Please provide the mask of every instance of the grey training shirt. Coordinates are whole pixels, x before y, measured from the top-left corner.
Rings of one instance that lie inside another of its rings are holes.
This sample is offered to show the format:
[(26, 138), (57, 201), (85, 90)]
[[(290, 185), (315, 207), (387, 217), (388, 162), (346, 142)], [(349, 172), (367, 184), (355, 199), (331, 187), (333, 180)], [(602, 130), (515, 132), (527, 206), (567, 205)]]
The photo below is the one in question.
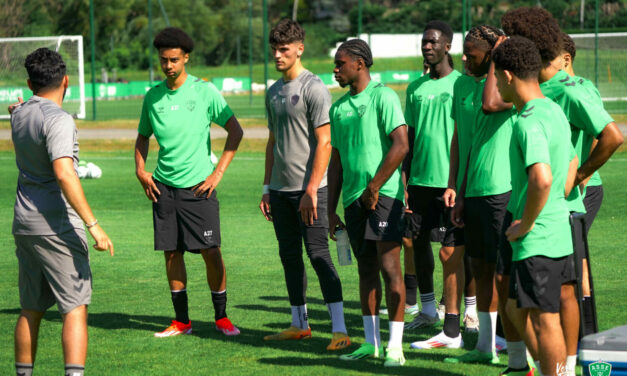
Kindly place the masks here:
[(64, 196), (54, 174), (52, 162), (58, 158), (67, 157), (73, 158), (75, 170), (78, 165), (78, 144), (76, 127), (72, 117), (52, 101), (35, 95), (16, 109), (11, 116), (12, 138), (15, 149), (17, 166), (19, 171), (16, 200), (14, 210), (13, 234), (22, 235), (56, 235), (75, 229), (83, 231), (82, 220), (70, 206)]
[[(314, 131), (319, 126), (329, 123), (329, 111), (331, 104), (331, 95), (322, 81), (316, 75), (305, 69), (298, 77), (286, 83), (282, 78), (269, 88), (266, 98), (266, 108), (268, 115), (268, 126), (275, 136), (274, 155), (274, 161), (270, 183), (270, 189), (281, 191), (302, 191), (306, 189), (311, 174), (317, 142)], [(319, 188), (327, 186), (326, 170)]]

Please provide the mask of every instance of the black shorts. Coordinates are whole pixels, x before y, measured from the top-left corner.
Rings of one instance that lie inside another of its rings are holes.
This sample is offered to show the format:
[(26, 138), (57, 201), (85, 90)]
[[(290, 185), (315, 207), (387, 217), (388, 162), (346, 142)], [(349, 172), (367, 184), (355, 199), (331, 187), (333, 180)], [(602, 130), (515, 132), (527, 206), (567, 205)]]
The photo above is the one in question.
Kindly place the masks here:
[(403, 215), (404, 229), (403, 234), (403, 238), (407, 238), (411, 239), (419, 233), (420, 225), (412, 214), (413, 213), (408, 213), (404, 211)]
[(496, 266), (495, 273), (502, 275), (509, 276), (511, 272), (511, 268), (513, 255), (513, 250), (510, 243), (507, 239), (505, 233), (507, 229), (511, 224), (513, 220), (513, 216), (511, 212), (506, 211), (504, 218), (501, 234), (500, 234)]
[(604, 195), (603, 186), (593, 186), (587, 187), (586, 191), (586, 195), (583, 200), (584, 205), (586, 210), (585, 219), (586, 233), (588, 233), (591, 227), (602, 204), (603, 199)]
[(157, 187), (161, 193), (153, 205), (154, 246), (155, 250), (177, 251), (188, 251), (194, 253), (199, 253), (201, 249), (220, 247), (221, 243), (219, 212), (219, 203), (215, 189), (209, 197), (195, 197), (191, 188), (174, 188), (155, 180)]
[(345, 208), (345, 215), (346, 227), (349, 237), (351, 243), (351, 247), (356, 258), (377, 249), (373, 246), (375, 241), (392, 241), (401, 243), (405, 225), (402, 219), (404, 205), (402, 201), (385, 196), (380, 195), (374, 211), (367, 210), (359, 198)]
[(464, 217), (465, 251), (470, 257), (484, 260), (488, 263), (495, 264), (496, 262), (500, 240), (503, 230), (504, 221), (511, 192), (507, 192), (502, 194), (478, 197), (470, 197), (465, 199), (464, 206)]
[(544, 312), (558, 313), (560, 309), (561, 285), (577, 282), (574, 269), (574, 256), (572, 254), (559, 258), (551, 258), (543, 256), (535, 256), (522, 260), (513, 262), (510, 282), (509, 297), (516, 300), (518, 308), (537, 308)]
[(446, 189), (442, 188), (427, 187), (411, 185), (407, 187), (408, 193), (408, 203), (415, 225), (417, 233), (423, 231), (429, 231), (431, 241), (438, 242), (447, 247), (464, 245), (464, 233), (462, 229), (454, 226), (450, 220), (450, 208), (445, 207), (442, 197)]

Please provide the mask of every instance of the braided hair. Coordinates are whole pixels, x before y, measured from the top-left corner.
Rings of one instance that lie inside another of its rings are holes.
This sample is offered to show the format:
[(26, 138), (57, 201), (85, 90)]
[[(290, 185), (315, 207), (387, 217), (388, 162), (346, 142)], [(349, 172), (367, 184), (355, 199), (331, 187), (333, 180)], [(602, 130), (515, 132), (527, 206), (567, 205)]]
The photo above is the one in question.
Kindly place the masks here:
[(366, 67), (369, 68), (373, 65), (373, 59), (371, 50), (368, 44), (364, 41), (360, 39), (351, 39), (341, 44), (337, 51), (343, 51), (349, 55), (354, 59), (358, 59), (359, 58), (363, 60)]
[(487, 44), (489, 50), (493, 49), (500, 36), (504, 36), (506, 34), (500, 29), (492, 26), (486, 25), (481, 25), (473, 27), (469, 31), (465, 38), (465, 41), (470, 42)]

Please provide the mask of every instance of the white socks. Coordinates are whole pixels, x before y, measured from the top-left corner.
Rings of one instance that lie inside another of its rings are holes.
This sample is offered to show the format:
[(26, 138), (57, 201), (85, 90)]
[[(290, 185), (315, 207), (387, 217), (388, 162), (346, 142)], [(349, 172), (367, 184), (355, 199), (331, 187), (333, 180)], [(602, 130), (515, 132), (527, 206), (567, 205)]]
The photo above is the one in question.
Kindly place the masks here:
[(332, 322), (332, 332), (334, 333), (338, 332), (347, 334), (347, 330), (345, 324), (343, 308), (343, 302), (341, 301), (327, 304), (327, 308)]
[(488, 352), (492, 353), (495, 349), (495, 338), (497, 319), (497, 312), (483, 312), (479, 311), (477, 315), (479, 320), (479, 330), (478, 341), (476, 345), (476, 349), (482, 352)]
[(381, 347), (380, 332), (379, 319), (379, 315), (375, 316), (362, 316), (364, 327), (365, 341), (375, 346), (377, 349)]
[(389, 326), (390, 336), (388, 344), (388, 348), (402, 348), (402, 342), (404, 327), (405, 322), (393, 321), (389, 321)]
[(464, 301), (465, 305), (464, 315), (476, 316), (477, 315), (476, 302), (476, 296), (471, 296), (469, 297), (464, 297)]
[(576, 376), (576, 371), (575, 373), (577, 362), (577, 355), (571, 355), (566, 357), (566, 368), (567, 376)]
[(305, 330), (309, 327), (308, 320), (307, 310), (306, 305), (295, 306), (291, 306), (292, 318), (292, 326)]
[(508, 361), (508, 367), (515, 369), (524, 369), (527, 365), (527, 355), (526, 346), (523, 341), (517, 341), (513, 342), (511, 341), (507, 341)]

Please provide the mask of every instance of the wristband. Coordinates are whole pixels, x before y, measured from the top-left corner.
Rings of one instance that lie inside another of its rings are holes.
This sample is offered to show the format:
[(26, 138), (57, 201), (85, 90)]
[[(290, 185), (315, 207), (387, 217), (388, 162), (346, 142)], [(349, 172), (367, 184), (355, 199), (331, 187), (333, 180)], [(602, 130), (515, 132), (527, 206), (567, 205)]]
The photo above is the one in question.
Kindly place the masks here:
[(267, 185), (263, 185), (262, 192), (263, 195), (269, 194), (270, 192), (269, 185), (265, 184)]
[(93, 222), (89, 223), (85, 223), (85, 227), (88, 229), (93, 227), (98, 224), (98, 220), (96, 218)]

